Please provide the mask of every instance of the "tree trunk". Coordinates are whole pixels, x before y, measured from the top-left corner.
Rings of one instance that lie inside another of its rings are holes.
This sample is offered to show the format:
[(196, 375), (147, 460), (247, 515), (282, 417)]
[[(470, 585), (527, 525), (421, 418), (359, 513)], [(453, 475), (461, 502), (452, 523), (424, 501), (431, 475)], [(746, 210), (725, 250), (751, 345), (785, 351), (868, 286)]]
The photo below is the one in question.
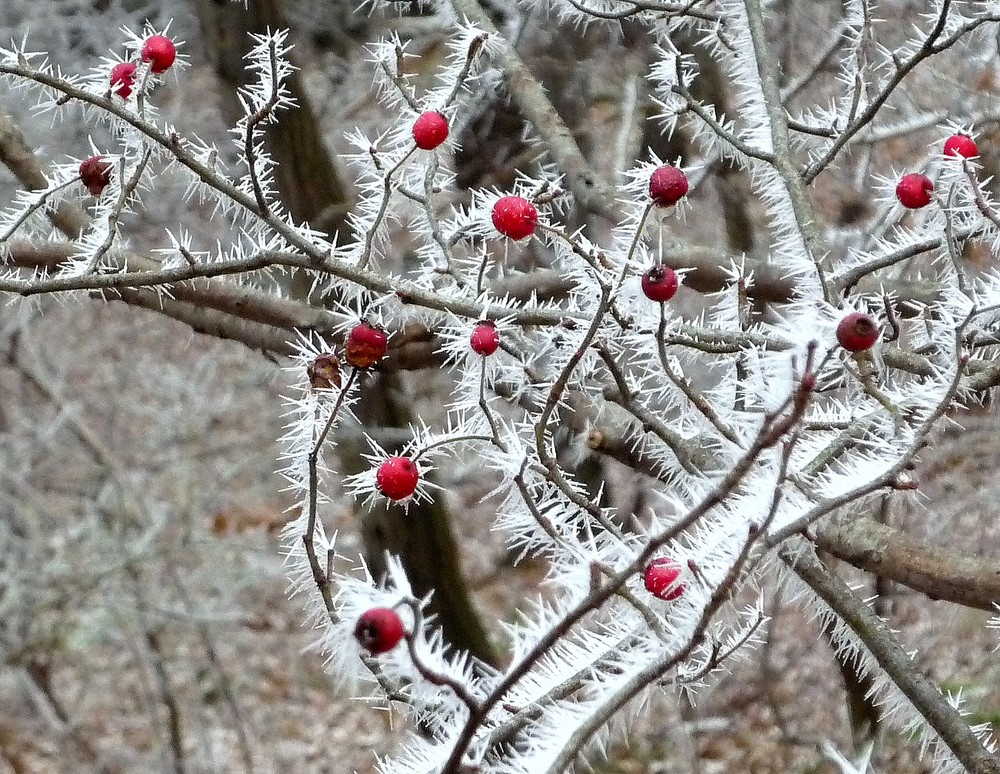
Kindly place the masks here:
[[(333, 157), (324, 142), (317, 115), (303, 86), (300, 71), (294, 71), (286, 83), (298, 107), (283, 113), (279, 122), (269, 128), (267, 135), (267, 148), (276, 163), (274, 174), (277, 191), (285, 207), (294, 217), (328, 233), (346, 232), (346, 217), (351, 205), (351, 196)], [(236, 91), (248, 81), (244, 57), (252, 44), (250, 35), (289, 27), (277, 0), (250, 0), (245, 8), (238, 2), (215, 2), (211, 0), (193, 0), (199, 18), (207, 52), (222, 83), (222, 108), (227, 122), (234, 123), (243, 114)]]

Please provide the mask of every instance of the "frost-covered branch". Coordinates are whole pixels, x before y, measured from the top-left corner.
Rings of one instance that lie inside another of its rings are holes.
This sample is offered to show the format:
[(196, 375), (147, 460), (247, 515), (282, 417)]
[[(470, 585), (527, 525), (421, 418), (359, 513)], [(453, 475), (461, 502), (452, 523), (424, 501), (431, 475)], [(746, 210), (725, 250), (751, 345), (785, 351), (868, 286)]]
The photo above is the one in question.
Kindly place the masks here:
[[(1000, 212), (972, 128), (951, 127), (943, 148), (911, 160), (899, 176), (881, 138), (873, 122), (920, 63), (958, 48), (996, 17), (991, 8), (941, 1), (893, 60), (880, 46), (870, 3), (846, 3), (836, 36), (804, 55), (791, 46), (780, 64), (769, 6), (757, 0), (529, 0), (508, 9), (503, 32), (476, 0), (426, 3), (428, 16), (446, 40), (431, 77), (417, 77), (405, 61), (416, 46), (392, 34), (369, 45), (379, 120), (344, 134), (358, 192), (344, 233), (334, 238), (287, 212), (276, 189), (265, 129), (292, 108), (288, 32), (254, 35), (228, 157), (190, 127), (175, 127), (158, 117), (158, 90), (175, 44), (163, 35), (130, 35), (127, 58), (86, 75), (64, 72), (22, 45), (0, 51), (0, 75), (39, 98), (38, 109), (106, 125), (89, 158), (43, 165), (8, 121), (0, 121), (0, 157), (24, 185), (0, 216), (1, 292), (41, 308), (46, 297), (118, 299), (285, 358), (281, 472), (291, 507), (281, 536), (292, 598), (300, 605), (330, 674), (352, 692), (407, 716), (422, 730), (376, 766), (384, 774), (557, 774), (608, 742), (616, 719), (678, 691), (694, 695), (758, 640), (779, 557), (808, 579), (837, 637), (867, 645), (883, 685), (900, 689), (961, 762), (989, 772), (993, 754), (949, 703), (923, 684), (892, 635), (812, 559), (812, 542), (928, 592), (975, 579), (929, 561), (904, 563), (865, 550), (888, 533), (868, 530), (864, 514), (873, 497), (914, 489), (913, 462), (954, 408), (980, 401), (1000, 380), (1000, 272), (971, 265), (966, 252), (1000, 247)], [(545, 566), (545, 582), (502, 632), (508, 665), (497, 669), (448, 644), (400, 557), (355, 557), (343, 537), (347, 509), (388, 509), (393, 519), (465, 490), (471, 480), (485, 497), (469, 507), (489, 519), (513, 555), (535, 557)], [(517, 42), (533, 17), (612, 27), (625, 18), (645, 26), (654, 100), (645, 104), (636, 85), (608, 125), (637, 124), (647, 109), (680, 157), (664, 161), (650, 148), (621, 167), (623, 143), (614, 143), (611, 172), (581, 150), (585, 128), (566, 125)], [(499, 84), (523, 117), (531, 161), (497, 189), (460, 190), (458, 145)], [(169, 172), (225, 237), (185, 224), (164, 231), (158, 247), (138, 223)], [(390, 429), (363, 427), (395, 370), (422, 367), (419, 407)], [(745, 245), (718, 221), (714, 172), (723, 164), (752, 192)], [(867, 196), (852, 220), (837, 213), (837, 184)], [(722, 78), (708, 98), (700, 87), (704, 55)], [(863, 139), (867, 154), (856, 170), (836, 166)], [(893, 549), (919, 551), (917, 543), (889, 532)], [(373, 11), (401, 10), (378, 0)]]

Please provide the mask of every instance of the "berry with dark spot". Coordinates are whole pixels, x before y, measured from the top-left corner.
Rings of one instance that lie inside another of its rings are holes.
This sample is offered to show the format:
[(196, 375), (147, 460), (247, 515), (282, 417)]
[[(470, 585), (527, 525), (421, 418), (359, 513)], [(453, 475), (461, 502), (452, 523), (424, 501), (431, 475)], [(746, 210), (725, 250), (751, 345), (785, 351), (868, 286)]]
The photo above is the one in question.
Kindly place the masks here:
[(342, 381), (341, 377), (340, 360), (332, 353), (324, 353), (317, 356), (307, 367), (307, 375), (312, 389), (325, 389), (340, 388)]
[(900, 203), (908, 209), (919, 209), (930, 203), (934, 189), (932, 181), (923, 174), (911, 173), (902, 177), (896, 188), (896, 196)]
[(358, 369), (369, 369), (386, 355), (388, 336), (384, 330), (367, 322), (362, 322), (352, 328), (345, 341), (345, 359), (348, 364)]
[(678, 288), (678, 277), (671, 267), (663, 265), (657, 265), (647, 270), (642, 276), (641, 283), (643, 294), (648, 298), (657, 302), (664, 302), (670, 300), (675, 294)]
[(856, 352), (866, 350), (872, 347), (878, 338), (879, 330), (873, 319), (865, 314), (856, 312), (847, 315), (839, 323), (836, 334), (839, 344), (845, 349), (851, 352)]
[(385, 653), (393, 649), (404, 638), (404, 629), (402, 620), (396, 611), (390, 608), (378, 607), (364, 612), (357, 621), (354, 631), (354, 636), (365, 650), (374, 655)]
[(90, 193), (95, 196), (100, 196), (104, 189), (111, 182), (112, 164), (100, 156), (93, 156), (82, 162), (79, 168), (79, 173), (81, 181)]

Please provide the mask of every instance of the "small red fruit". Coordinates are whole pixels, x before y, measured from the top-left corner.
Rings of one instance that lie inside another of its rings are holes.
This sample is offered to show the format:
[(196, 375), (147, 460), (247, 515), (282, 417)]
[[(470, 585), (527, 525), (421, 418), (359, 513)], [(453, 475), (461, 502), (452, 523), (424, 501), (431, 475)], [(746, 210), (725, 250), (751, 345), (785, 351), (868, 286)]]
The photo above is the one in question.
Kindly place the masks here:
[(678, 277), (671, 267), (663, 265), (658, 265), (649, 269), (642, 275), (641, 284), (644, 295), (653, 301), (662, 302), (670, 300), (675, 294), (678, 288)]
[(176, 58), (176, 47), (171, 39), (162, 35), (153, 35), (144, 42), (141, 51), (142, 61), (150, 63), (150, 71), (155, 74), (161, 74), (172, 66)]
[(448, 121), (444, 115), (436, 111), (428, 111), (421, 114), (414, 123), (412, 129), (413, 138), (418, 148), (425, 150), (433, 150), (443, 143), (447, 139), (449, 132)]
[(376, 473), (376, 483), (380, 492), (388, 498), (397, 501), (402, 500), (412, 495), (416, 490), (419, 479), (419, 472), (416, 463), (407, 457), (395, 456), (387, 459), (381, 463)]
[(502, 234), (516, 240), (532, 235), (538, 222), (538, 213), (533, 204), (526, 199), (516, 196), (504, 196), (495, 203), (492, 212), (492, 220), (496, 229)]
[(485, 357), (492, 355), (498, 349), (500, 341), (494, 322), (489, 320), (483, 320), (477, 323), (470, 337), (470, 344), (474, 352)]
[(930, 203), (934, 185), (925, 175), (917, 173), (910, 173), (902, 177), (896, 188), (896, 196), (903, 206), (910, 209), (919, 209)]
[(135, 81), (136, 64), (130, 62), (123, 62), (114, 66), (111, 71), (110, 84), (113, 92), (124, 99), (128, 99), (132, 92)]
[(652, 561), (646, 568), (644, 574), (644, 581), (647, 591), (660, 599), (671, 601), (680, 597), (685, 592), (685, 584), (680, 581), (682, 565), (673, 559), (662, 557)]
[(364, 612), (357, 621), (354, 631), (354, 636), (362, 647), (375, 656), (392, 650), (404, 637), (404, 628), (402, 620), (396, 611), (389, 608), (379, 607)]
[(684, 172), (672, 165), (664, 165), (653, 171), (649, 183), (649, 194), (654, 204), (660, 207), (668, 207), (674, 205), (687, 194), (689, 187), (688, 179)]
[(856, 352), (866, 350), (872, 347), (879, 337), (879, 330), (874, 320), (868, 315), (855, 312), (848, 315), (842, 319), (837, 328), (837, 340), (842, 347), (851, 352)]
[(945, 156), (960, 156), (966, 158), (971, 158), (978, 155), (978, 149), (976, 143), (971, 137), (961, 134), (957, 134), (949, 137), (945, 142), (943, 152)]
[(112, 171), (112, 165), (102, 157), (94, 156), (85, 160), (80, 164), (79, 173), (81, 181), (90, 193), (95, 196), (100, 196), (106, 186), (110, 183)]
[(366, 322), (361, 322), (349, 331), (345, 344), (345, 359), (348, 364), (356, 368), (366, 369), (371, 367), (386, 355), (388, 335), (385, 331)]

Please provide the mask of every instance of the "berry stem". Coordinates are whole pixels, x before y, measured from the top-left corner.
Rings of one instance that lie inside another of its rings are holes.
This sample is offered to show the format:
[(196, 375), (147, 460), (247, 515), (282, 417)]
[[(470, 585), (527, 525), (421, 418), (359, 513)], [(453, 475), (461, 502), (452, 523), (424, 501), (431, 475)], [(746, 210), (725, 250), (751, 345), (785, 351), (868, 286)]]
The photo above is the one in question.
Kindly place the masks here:
[(258, 172), (258, 160), (257, 145), (254, 140), (257, 135), (258, 127), (268, 119), (281, 100), (277, 44), (273, 39), (269, 41), (268, 50), (269, 65), (271, 76), (270, 95), (267, 101), (253, 114), (247, 117), (244, 133), (244, 153), (255, 198), (260, 212), (265, 215), (270, 215), (270, 207), (261, 184)]
[(329, 571), (324, 572), (316, 552), (314, 543), (318, 512), (318, 461), (320, 451), (331, 429), (357, 374), (357, 369), (352, 369), (343, 388), (340, 392), (332, 410), (308, 456), (309, 493), (308, 516), (306, 530), (303, 536), (303, 541), (308, 561), (316, 584), (320, 591), (331, 617), (334, 615), (334, 610)]
[(678, 374), (673, 368), (668, 359), (664, 340), (667, 324), (666, 309), (665, 304), (660, 304), (660, 320), (656, 336), (656, 344), (661, 366), (667, 377), (704, 416), (716, 429), (720, 434), (736, 446), (742, 446), (740, 439), (736, 434), (722, 419), (709, 402), (696, 390), (682, 373)]
[(501, 70), (509, 93), (526, 120), (533, 125), (562, 173), (575, 198), (583, 208), (612, 222), (617, 222), (619, 218), (614, 188), (591, 166), (574, 139), (574, 134), (562, 119), (549, 98), (544, 87), (520, 57), (514, 45), (500, 33), (490, 16), (477, 0), (450, 0), (455, 12), (491, 36), (491, 63)]
[(806, 187), (806, 182), (792, 158), (786, 108), (781, 98), (777, 63), (774, 56), (773, 47), (768, 44), (767, 34), (761, 0), (744, 0), (749, 31), (759, 68), (764, 105), (767, 113), (774, 154), (773, 165), (783, 180), (803, 244), (816, 269), (824, 300), (832, 304), (833, 296), (821, 264), (820, 256), (823, 252), (817, 227), (818, 220)]
[(414, 462), (418, 461), (422, 456), (434, 449), (454, 443), (466, 441), (484, 441), (492, 443), (495, 440), (493, 436), (480, 435), (470, 434), (471, 435), (449, 436), (430, 443), (419, 450), (412, 458)]
[(134, 192), (140, 181), (151, 155), (151, 148), (147, 144), (144, 148), (142, 155), (131, 176), (126, 181), (124, 177), (125, 167), (125, 159), (121, 160), (119, 167), (119, 178), (123, 181), (116, 201), (107, 216), (107, 232), (105, 238), (88, 260), (87, 266), (82, 274), (87, 275), (95, 272), (101, 261), (111, 248), (117, 235), (118, 226), (121, 216), (125, 209), (129, 196)]
[(17, 230), (25, 222), (36, 212), (44, 207), (49, 198), (61, 190), (73, 185), (81, 180), (81, 176), (77, 175), (72, 178), (62, 183), (56, 185), (44, 191), (36, 192), (37, 199), (28, 207), (24, 211), (13, 223), (3, 235), (0, 235), (0, 243), (5, 243)]
[[(393, 177), (403, 166), (409, 158), (417, 152), (418, 148), (414, 144), (407, 152), (385, 175), (383, 182), (383, 189), (379, 209), (370, 227), (365, 235), (364, 248), (357, 264), (357, 269), (365, 269), (370, 261), (374, 243), (375, 234), (382, 222), (388, 209), (389, 203), (391, 197)], [(374, 162), (379, 166), (377, 155), (378, 151), (373, 147), (370, 152)]]
[(396, 52), (397, 71), (394, 73), (383, 59), (379, 61), (379, 66), (385, 74), (396, 87), (400, 94), (408, 105), (415, 113), (419, 113), (421, 109), (419, 103), (406, 82), (404, 76), (400, 75), (402, 68), (401, 66), (404, 54), (401, 47), (397, 43)]
[(449, 107), (454, 103), (461, 91), (475, 61), (489, 37), (487, 33), (484, 32), (472, 39), (467, 50), (465, 62), (455, 81), (452, 89), (445, 101), (444, 106), (445, 109)]
[(641, 240), (647, 219), (650, 213), (655, 207), (655, 202), (648, 202), (645, 207), (637, 223), (635, 233), (628, 250), (625, 261), (626, 265), (631, 265), (636, 250)]
[(420, 602), (412, 597), (406, 597), (394, 606), (404, 605), (409, 607), (414, 617), (414, 625), (412, 631), (405, 635), (408, 651), (413, 665), (426, 681), (437, 686), (450, 688), (460, 700), (468, 709), (471, 715), (478, 712), (480, 704), (478, 700), (463, 683), (445, 674), (433, 670), (422, 661), (417, 652), (417, 634), (423, 630), (423, 616)]
[(963, 159), (962, 164), (966, 175), (971, 185), (971, 189), (975, 203), (981, 214), (1000, 230), (1000, 216), (986, 201), (983, 196), (976, 177), (973, 166), (968, 159)]
[(142, 61), (136, 71), (137, 77), (133, 86), (133, 90), (136, 95), (136, 105), (137, 111), (142, 119), (146, 120), (145, 92), (146, 86), (150, 73), (150, 65)]

